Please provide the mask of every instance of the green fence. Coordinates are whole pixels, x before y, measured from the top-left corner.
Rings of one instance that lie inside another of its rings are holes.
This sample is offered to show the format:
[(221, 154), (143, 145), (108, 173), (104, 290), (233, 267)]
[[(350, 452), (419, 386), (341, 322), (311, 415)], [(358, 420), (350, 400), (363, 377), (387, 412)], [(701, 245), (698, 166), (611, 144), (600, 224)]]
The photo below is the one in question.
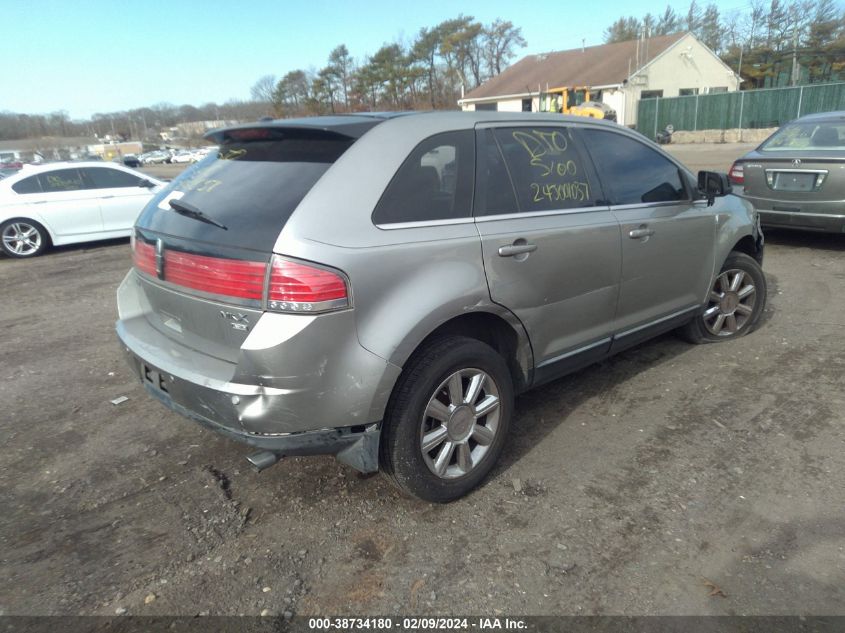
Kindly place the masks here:
[(777, 127), (786, 122), (806, 114), (836, 110), (845, 110), (845, 83), (807, 85), (787, 88), (765, 89), (679, 97), (646, 99), (638, 101), (637, 129), (647, 136), (653, 137), (670, 124), (677, 130), (695, 131), (708, 129), (757, 128)]

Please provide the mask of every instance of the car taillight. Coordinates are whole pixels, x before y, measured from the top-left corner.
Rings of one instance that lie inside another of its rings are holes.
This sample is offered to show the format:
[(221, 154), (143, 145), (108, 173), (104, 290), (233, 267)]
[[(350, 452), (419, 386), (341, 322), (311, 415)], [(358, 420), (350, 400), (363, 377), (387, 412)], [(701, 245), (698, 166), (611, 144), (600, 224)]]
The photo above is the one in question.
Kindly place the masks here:
[(133, 265), (139, 270), (153, 276), (156, 276), (155, 247), (136, 237), (133, 231), (131, 238), (131, 244), (133, 256)]
[(164, 280), (177, 285), (214, 294), (244, 299), (262, 300), (263, 296), (266, 264), (262, 262), (229, 259), (203, 256), (169, 249), (164, 251)]
[(267, 306), (269, 310), (287, 312), (318, 312), (349, 307), (349, 298), (346, 281), (341, 275), (326, 269), (292, 261), (278, 256), (272, 256), (269, 282)]
[(730, 181), (734, 184), (744, 184), (744, 167), (742, 163), (735, 162), (732, 166), (729, 172), (729, 177)]
[(134, 235), (130, 238), (134, 265), (137, 270), (172, 284), (220, 296), (260, 302), (267, 296), (267, 309), (279, 312), (317, 313), (346, 308), (350, 305), (347, 282), (341, 274), (326, 268), (294, 261), (275, 255), (271, 258), (269, 279), (265, 262), (212, 257), (167, 248), (163, 249), (162, 274), (157, 269), (156, 247)]

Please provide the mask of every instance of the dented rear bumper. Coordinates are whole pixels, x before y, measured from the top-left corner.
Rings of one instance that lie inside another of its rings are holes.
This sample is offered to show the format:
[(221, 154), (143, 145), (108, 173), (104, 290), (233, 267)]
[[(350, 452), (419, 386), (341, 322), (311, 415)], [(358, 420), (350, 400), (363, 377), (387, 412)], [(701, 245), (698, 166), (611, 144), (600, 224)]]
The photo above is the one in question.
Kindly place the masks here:
[(149, 393), (172, 410), (234, 440), (284, 456), (329, 454), (366, 473), (377, 469), (379, 427), (386, 403), (400, 369), (358, 345), (352, 312), (315, 317), (266, 313), (254, 326), (237, 352), (235, 363), (204, 352), (155, 326), (135, 275), (129, 273), (118, 291), (120, 318), (115, 327), (128, 363)]

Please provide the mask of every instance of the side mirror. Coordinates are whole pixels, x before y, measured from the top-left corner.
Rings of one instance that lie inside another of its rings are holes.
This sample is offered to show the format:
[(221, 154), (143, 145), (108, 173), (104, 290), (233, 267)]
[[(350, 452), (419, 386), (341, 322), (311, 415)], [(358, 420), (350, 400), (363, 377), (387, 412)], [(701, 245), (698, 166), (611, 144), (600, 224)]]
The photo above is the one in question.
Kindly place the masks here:
[(147, 179), (142, 179), (138, 184), (139, 187), (149, 188), (149, 189), (153, 188), (157, 185), (151, 181)]
[(727, 174), (717, 172), (703, 171), (698, 171), (698, 190), (707, 198), (708, 206), (713, 206), (716, 197), (721, 197), (732, 193), (732, 187), (728, 178)]

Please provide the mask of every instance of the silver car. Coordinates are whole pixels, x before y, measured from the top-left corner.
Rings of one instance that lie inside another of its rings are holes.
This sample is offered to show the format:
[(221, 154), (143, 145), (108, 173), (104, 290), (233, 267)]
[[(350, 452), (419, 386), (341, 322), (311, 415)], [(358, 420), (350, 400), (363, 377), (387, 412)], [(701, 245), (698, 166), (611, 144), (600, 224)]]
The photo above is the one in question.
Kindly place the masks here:
[(730, 177), (733, 183), (742, 187), (740, 191), (758, 210), (764, 226), (836, 233), (845, 232), (845, 111), (808, 115), (786, 124), (755, 149), (736, 161), (731, 168)]
[(767, 300), (762, 270), (763, 240), (753, 206), (730, 194), (726, 176), (702, 171), (697, 181), (686, 168), (641, 136), (610, 123), (557, 115), (480, 112), (341, 116), (256, 123), (209, 133), (220, 149), (182, 174), (150, 202), (137, 221), (133, 243), (134, 266), (119, 288), (117, 331), (132, 368), (150, 394), (174, 410), (226, 436), (260, 449), (248, 459), (261, 469), (288, 455), (330, 454), (363, 472), (383, 471), (400, 489), (426, 500), (445, 502), (466, 494), (485, 479), (506, 444), (516, 395), (676, 327), (694, 342), (726, 341), (753, 330)]

